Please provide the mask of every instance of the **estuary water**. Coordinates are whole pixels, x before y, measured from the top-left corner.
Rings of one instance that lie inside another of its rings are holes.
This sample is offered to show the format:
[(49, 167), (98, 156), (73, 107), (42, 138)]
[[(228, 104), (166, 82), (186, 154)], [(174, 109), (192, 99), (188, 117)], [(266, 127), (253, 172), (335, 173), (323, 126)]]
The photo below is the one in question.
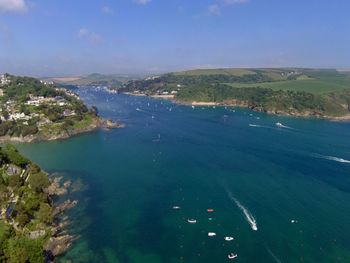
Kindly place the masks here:
[[(88, 105), (96, 105), (101, 116), (121, 121), (127, 126), (123, 129), (95, 132), (60, 141), (18, 145), (20, 151), (48, 171), (60, 174), (74, 182), (69, 198), (79, 199), (79, 205), (69, 212), (72, 223), (69, 228), (71, 232), (80, 236), (66, 255), (59, 259), (63, 262), (70, 259), (74, 262), (165, 263), (186, 262), (192, 263), (235, 262), (350, 262), (350, 124), (326, 121), (273, 116), (241, 109), (218, 107), (191, 107), (175, 105), (170, 102), (143, 97), (109, 94), (99, 89), (88, 88), (77, 91)], [(238, 254), (235, 260), (228, 259), (228, 253)], [(196, 224), (187, 223), (187, 219), (196, 219)], [(234, 237), (232, 241), (223, 240), (227, 236)], [(216, 236), (209, 237), (208, 232), (215, 232)], [(276, 127), (277, 122), (283, 123), (283, 127)]]

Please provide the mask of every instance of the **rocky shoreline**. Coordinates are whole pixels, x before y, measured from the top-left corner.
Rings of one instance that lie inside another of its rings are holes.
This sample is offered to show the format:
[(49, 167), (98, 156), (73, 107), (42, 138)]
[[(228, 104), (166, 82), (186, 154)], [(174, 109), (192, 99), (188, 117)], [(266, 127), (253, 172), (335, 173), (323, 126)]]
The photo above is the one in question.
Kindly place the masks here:
[[(74, 241), (80, 237), (74, 236), (66, 232), (66, 228), (70, 225), (69, 217), (64, 216), (64, 212), (75, 207), (79, 202), (76, 200), (71, 200), (69, 199), (61, 203), (56, 204), (52, 201), (53, 205), (53, 216), (54, 220), (51, 229), (51, 235), (46, 244), (44, 248), (45, 262), (54, 262), (55, 258), (65, 253), (71, 246)], [(49, 187), (44, 190), (49, 195), (52, 200), (57, 197), (63, 196), (68, 193), (68, 191), (71, 186), (71, 181), (62, 182), (62, 177), (53, 178)]]
[(95, 131), (101, 129), (108, 130), (120, 128), (125, 128), (124, 124), (119, 123), (112, 120), (107, 119), (97, 118), (92, 124), (85, 128), (81, 129), (67, 130), (63, 130), (57, 134), (42, 134), (32, 135), (17, 137), (7, 135), (0, 137), (0, 143), (12, 142), (13, 143), (29, 143), (45, 141), (50, 141), (66, 139), (70, 138), (74, 136)]

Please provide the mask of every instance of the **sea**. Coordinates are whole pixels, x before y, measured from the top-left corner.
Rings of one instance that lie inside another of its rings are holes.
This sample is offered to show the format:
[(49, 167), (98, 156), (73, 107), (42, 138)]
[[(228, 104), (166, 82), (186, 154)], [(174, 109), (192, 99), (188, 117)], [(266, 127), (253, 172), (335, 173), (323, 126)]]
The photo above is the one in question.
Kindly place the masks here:
[[(164, 100), (109, 93), (102, 89), (94, 87), (84, 87), (76, 90), (87, 105), (97, 107), (101, 116), (125, 123), (125, 129), (101, 130), (73, 137), (66, 140), (18, 145), (20, 152), (38, 164), (48, 172), (73, 182), (67, 198), (78, 200), (78, 205), (67, 212), (71, 222), (67, 231), (77, 237), (68, 252), (58, 258), (58, 262), (162, 263), (178, 263), (255, 262), (259, 263), (288, 262), (350, 262), (350, 123), (278, 116), (255, 112), (245, 109), (226, 107), (194, 107), (180, 105)], [(224, 237), (233, 237), (230, 242)], [(229, 255), (238, 257), (229, 259)]]

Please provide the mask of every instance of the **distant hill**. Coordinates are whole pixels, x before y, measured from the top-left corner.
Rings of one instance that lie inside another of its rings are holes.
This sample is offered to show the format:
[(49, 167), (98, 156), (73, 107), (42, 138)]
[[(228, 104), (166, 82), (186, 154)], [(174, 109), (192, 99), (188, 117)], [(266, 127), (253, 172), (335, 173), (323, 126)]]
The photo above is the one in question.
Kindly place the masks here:
[(84, 86), (88, 86), (92, 85), (97, 86), (106, 86), (110, 87), (119, 88), (121, 87), (128, 82), (132, 80), (135, 80), (140, 78), (140, 76), (134, 75), (105, 75), (97, 73), (87, 75), (83, 76), (69, 76), (65, 77), (47, 78), (43, 79), (53, 81), (57, 83), (67, 85)]
[(191, 103), (195, 101), (208, 102), (227, 105), (243, 105), (261, 111), (283, 114), (309, 116), (329, 117), (350, 115), (350, 72), (333, 69), (278, 68), (244, 69), (224, 69), (201, 69), (170, 73), (129, 82), (121, 91), (152, 95), (159, 94), (174, 94), (175, 99), (180, 102)]

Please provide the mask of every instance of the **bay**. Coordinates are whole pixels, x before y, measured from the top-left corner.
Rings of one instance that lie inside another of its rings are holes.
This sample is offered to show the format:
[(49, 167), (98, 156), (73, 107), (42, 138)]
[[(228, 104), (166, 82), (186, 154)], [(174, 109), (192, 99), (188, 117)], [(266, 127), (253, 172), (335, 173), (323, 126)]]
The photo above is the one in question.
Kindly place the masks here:
[[(74, 262), (118, 262), (122, 263), (195, 262), (227, 262), (229, 253), (237, 253), (237, 262), (350, 262), (350, 162), (350, 125), (346, 123), (307, 119), (272, 116), (243, 109), (219, 107), (191, 107), (176, 105), (170, 102), (143, 97), (110, 94), (95, 88), (85, 88), (78, 91), (82, 99), (89, 105), (97, 106), (101, 116), (121, 121), (127, 126), (123, 129), (100, 131), (74, 137), (68, 140), (18, 145), (20, 151), (47, 171), (61, 174), (72, 180), (79, 191), (72, 191), (69, 197), (79, 199), (79, 205), (68, 213), (73, 223), (69, 227), (71, 232), (80, 236), (69, 251), (58, 260), (65, 262), (70, 259)], [(197, 219), (197, 224), (188, 224), (188, 218)], [(233, 236), (234, 240), (230, 242), (224, 240), (224, 236)], [(275, 122), (280, 122), (287, 127), (276, 127)], [(216, 232), (216, 237), (208, 237), (208, 232)], [(208, 214), (207, 209), (215, 211)], [(256, 223), (257, 231), (253, 229)]]

